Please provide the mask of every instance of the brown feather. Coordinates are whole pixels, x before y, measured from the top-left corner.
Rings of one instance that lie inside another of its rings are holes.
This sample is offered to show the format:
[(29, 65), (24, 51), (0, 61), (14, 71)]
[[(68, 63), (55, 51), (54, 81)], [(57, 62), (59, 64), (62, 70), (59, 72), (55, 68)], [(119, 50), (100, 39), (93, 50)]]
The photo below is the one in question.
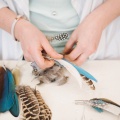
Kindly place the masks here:
[(3, 67), (0, 67), (0, 98), (2, 98), (3, 89), (4, 85), (4, 77), (5, 71)]
[(40, 120), (42, 119), (45, 120), (51, 120), (52, 116), (52, 113), (50, 109), (45, 102), (42, 97), (39, 91), (37, 89), (34, 93), (36, 97), (37, 98), (39, 103), (40, 109), (41, 110), (39, 116)]
[(95, 87), (93, 82), (91, 82), (93, 81), (83, 75), (81, 74), (80, 74), (83, 79), (85, 82), (85, 84), (86, 82), (88, 86), (93, 90), (95, 90)]

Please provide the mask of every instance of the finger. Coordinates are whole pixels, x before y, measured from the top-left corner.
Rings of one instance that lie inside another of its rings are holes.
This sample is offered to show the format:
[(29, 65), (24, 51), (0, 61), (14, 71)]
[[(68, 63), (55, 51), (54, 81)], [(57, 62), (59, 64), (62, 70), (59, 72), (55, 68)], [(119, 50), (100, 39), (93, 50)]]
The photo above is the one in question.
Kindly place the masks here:
[(76, 43), (76, 39), (73, 37), (71, 37), (68, 41), (65, 46), (65, 48), (63, 52), (63, 54), (68, 54), (72, 51), (73, 47)]
[(49, 56), (55, 59), (62, 59), (63, 57), (64, 56), (60, 54), (55, 51), (49, 43), (48, 41), (42, 43), (43, 48)]
[(87, 52), (86, 52), (82, 54), (74, 61), (73, 62), (73, 63), (79, 66), (81, 65), (86, 61), (90, 54)]
[(24, 59), (29, 62), (33, 62), (34, 60), (31, 56), (31, 55), (27, 53), (28, 54), (24, 54)]
[(66, 53), (63, 51), (62, 53), (63, 57), (67, 56), (69, 54), (73, 51), (74, 47), (72, 48)]
[(66, 55), (65, 54), (65, 58), (69, 60), (70, 61), (74, 61), (83, 53), (83, 49), (81, 49), (80, 45), (77, 45), (72, 51), (70, 54)]
[(54, 61), (46, 59), (42, 56), (42, 52), (38, 50), (37, 50), (32, 53), (34, 60), (38, 66), (42, 69), (48, 68), (54, 65)]

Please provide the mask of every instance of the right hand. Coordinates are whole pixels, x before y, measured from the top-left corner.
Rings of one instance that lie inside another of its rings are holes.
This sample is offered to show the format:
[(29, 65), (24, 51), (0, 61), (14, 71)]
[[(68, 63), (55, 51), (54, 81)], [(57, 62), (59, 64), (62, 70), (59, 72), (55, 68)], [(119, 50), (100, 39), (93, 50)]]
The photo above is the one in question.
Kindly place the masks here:
[(40, 68), (43, 69), (50, 67), (54, 65), (54, 61), (52, 60), (45, 59), (42, 55), (42, 51), (44, 50), (49, 56), (55, 59), (61, 59), (63, 56), (62, 55), (57, 53), (52, 47), (49, 43), (44, 34), (38, 29), (28, 21), (27, 21), (23, 19), (22, 19), (18, 21), (15, 27), (15, 37), (20, 41), (24, 55), (25, 59), (26, 60), (31, 62), (35, 61)]

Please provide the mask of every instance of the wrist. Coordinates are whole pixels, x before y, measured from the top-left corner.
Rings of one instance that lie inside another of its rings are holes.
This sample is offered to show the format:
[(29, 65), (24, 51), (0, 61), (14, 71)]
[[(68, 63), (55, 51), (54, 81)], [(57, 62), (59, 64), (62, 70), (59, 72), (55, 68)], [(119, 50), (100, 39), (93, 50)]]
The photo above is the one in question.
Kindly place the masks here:
[(19, 40), (19, 42), (22, 38), (23, 34), (29, 23), (30, 22), (24, 19), (20, 19), (16, 24), (14, 30), (14, 32), (15, 38)]

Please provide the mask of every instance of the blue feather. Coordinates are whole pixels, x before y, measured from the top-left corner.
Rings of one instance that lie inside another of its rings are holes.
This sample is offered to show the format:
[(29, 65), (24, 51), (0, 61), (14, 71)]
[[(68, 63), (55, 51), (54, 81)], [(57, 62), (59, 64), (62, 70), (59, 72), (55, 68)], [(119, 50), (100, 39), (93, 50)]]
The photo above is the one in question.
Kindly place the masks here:
[[(13, 110), (19, 112), (17, 110), (19, 109), (18, 100), (15, 90), (15, 85), (13, 76), (10, 70), (6, 68), (6, 71), (4, 77), (4, 87), (2, 97), (0, 100), (0, 112), (5, 112), (9, 110), (12, 111), (11, 114), (12, 112), (13, 114)], [(15, 108), (17, 109), (14, 109)]]
[(97, 107), (93, 107), (96, 111), (100, 113), (103, 112), (103, 109)]
[(9, 86), (11, 85), (10, 80), (11, 82), (10, 78), (11, 78), (9, 74), (9, 70), (7, 69), (6, 68), (6, 72), (4, 76), (4, 87), (2, 97), (0, 100), (0, 112), (5, 112), (9, 110), (13, 105), (14, 104), (13, 97), (13, 93), (9, 92), (13, 90), (10, 90), (11, 87)]
[(75, 67), (78, 72), (88, 78), (96, 82), (98, 81), (89, 73), (83, 69), (68, 61), (64, 59), (66, 61)]
[(11, 114), (15, 117), (18, 117), (19, 115), (19, 111), (20, 113), (19, 109), (19, 105), (18, 98), (16, 94), (14, 94), (14, 104), (11, 109), (10, 107), (10, 110), (9, 110)]

